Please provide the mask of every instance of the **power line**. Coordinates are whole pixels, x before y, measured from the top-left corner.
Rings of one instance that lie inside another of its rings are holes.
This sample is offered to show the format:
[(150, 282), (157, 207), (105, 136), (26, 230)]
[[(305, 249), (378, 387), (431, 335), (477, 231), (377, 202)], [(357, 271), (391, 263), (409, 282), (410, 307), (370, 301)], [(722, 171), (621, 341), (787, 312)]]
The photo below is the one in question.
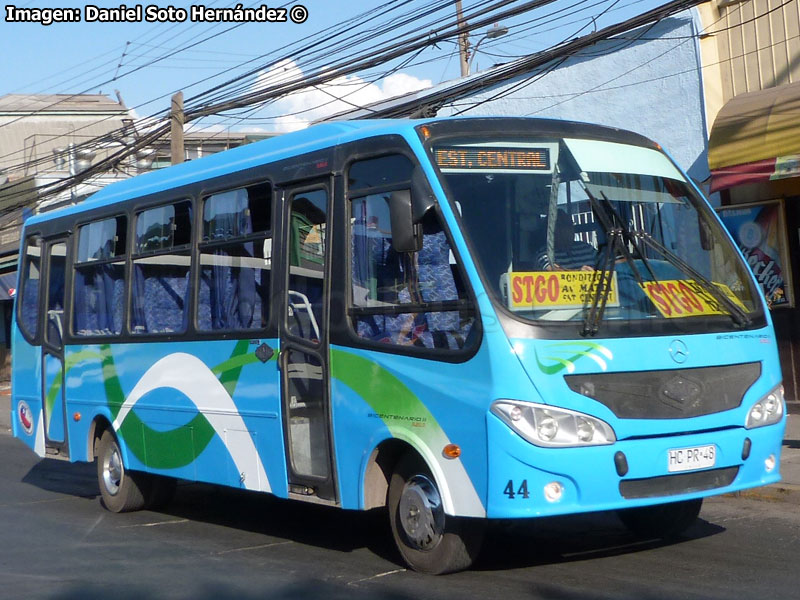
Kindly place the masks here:
[(414, 98), (376, 111), (373, 116), (388, 117), (404, 117), (418, 112), (426, 106), (440, 106), (445, 102), (458, 99), (475, 91), (495, 85), (545, 66), (555, 60), (571, 56), (583, 49), (624, 32), (656, 22), (668, 16), (695, 6), (706, 0), (674, 0), (674, 1), (621, 22), (561, 44), (552, 48), (474, 76), (450, 88), (437, 91), (420, 98)]
[[(620, 79), (641, 68), (642, 68), (684, 45), (687, 41), (698, 38), (703, 35), (719, 33), (734, 28), (728, 27), (719, 30), (707, 31), (722, 20), (722, 16), (713, 23), (705, 27), (703, 31), (693, 36), (681, 37), (679, 43), (663, 52), (632, 68), (584, 91), (572, 94), (568, 97), (546, 107), (528, 113), (524, 116), (534, 115), (553, 108), (557, 106), (596, 91), (605, 91), (612, 88), (605, 88), (607, 84)], [(773, 12), (794, 1), (795, 0), (784, 0), (784, 2), (757, 16), (741, 23), (737, 26), (752, 22)], [(641, 33), (641, 37), (625, 38), (616, 37), (613, 39), (625, 39), (628, 45), (640, 39), (654, 39), (645, 37), (646, 31)], [(456, 114), (462, 113), (473, 108), (479, 104), (465, 109)], [(620, 48), (614, 48), (603, 53), (610, 53)]]
[[(92, 168), (69, 180), (62, 180), (63, 185), (55, 185), (47, 184), (43, 186), (41, 191), (55, 193), (91, 176), (102, 168), (113, 168), (113, 165), (117, 163), (125, 157), (138, 150), (151, 140), (155, 139), (160, 135), (165, 133), (163, 126), (156, 126), (153, 130), (134, 144), (125, 151), (121, 151), (114, 153), (108, 158), (98, 163)], [(113, 141), (113, 135), (106, 135), (99, 139), (92, 141), (95, 145), (100, 143)], [(319, 82), (323, 83), (330, 77), (319, 77)], [(242, 106), (246, 106), (248, 103), (238, 103)], [(231, 108), (231, 106), (226, 106), (226, 108)]]
[[(297, 53), (247, 71), (192, 98), (194, 102), (187, 114), (187, 120), (198, 120), (207, 116), (218, 115), (250, 107), (247, 113), (251, 114), (255, 107), (262, 107), (294, 92), (383, 65), (412, 52), (419, 52), (433, 44), (450, 39), (460, 31), (453, 21), (444, 24), (422, 39), (419, 35), (398, 36), (371, 50), (354, 56), (347, 56), (332, 65), (328, 73), (318, 71), (305, 80), (289, 77), (235, 96), (231, 95), (231, 90), (258, 75), (265, 69), (298, 56), (306, 55), (308, 60), (319, 61), (329, 47), (323, 44), (342, 34), (338, 32), (327, 37), (311, 36), (306, 43), (298, 48)], [(478, 79), (485, 87), (512, 77), (526, 69), (536, 68), (560, 59), (564, 60), (579, 50), (616, 34), (660, 19), (695, 5), (700, 0), (679, 0), (634, 18), (530, 56), (527, 60), (515, 62), (465, 82), (472, 83)], [(162, 136), (169, 128), (153, 116), (147, 124), (153, 126), (131, 147), (119, 150), (87, 172), (51, 187), (41, 186), (46, 194), (57, 193), (98, 173), (112, 168), (127, 156)], [(469, 18), (474, 20), (469, 29), (474, 30), (489, 24), (498, 18), (496, 11), (510, 2), (499, 2), (491, 4), (487, 2), (480, 5)], [(551, 3), (542, 0), (525, 3), (520, 7), (499, 11), (500, 15), (515, 15)], [(354, 35), (349, 40), (350, 48), (372, 38), (369, 31), (354, 41)], [(387, 114), (377, 109), (373, 116), (400, 116)], [(468, 87), (457, 86), (461, 96)], [(418, 102), (430, 102), (433, 94)]]
[[(31, 114), (37, 114), (40, 112), (54, 108), (61, 102), (65, 101), (87, 92), (88, 90), (83, 91), (78, 94), (74, 94), (61, 98), (58, 102), (54, 102)], [(107, 119), (102, 119), (79, 128), (65, 135), (73, 135), (82, 130), (102, 122)], [(156, 115), (152, 115), (138, 121), (141, 126), (148, 126), (147, 120), (156, 121), (160, 118)], [(8, 168), (9, 171), (20, 170), (26, 166), (30, 167), (32, 163), (22, 163), (18, 166)], [(31, 115), (25, 115), (6, 123), (0, 124), (0, 128), (14, 123), (18, 121), (22, 118), (26, 118)], [(169, 94), (166, 95), (142, 105), (134, 107), (134, 110), (151, 103), (169, 96)], [(16, 154), (24, 154), (24, 149), (20, 150), (1, 157), (0, 158), (7, 158)], [(96, 142), (103, 143), (109, 140), (105, 139), (108, 135), (102, 137), (102, 139), (98, 139)], [(361, 14), (368, 14), (380, 9), (382, 7), (376, 7), (376, 8)], [(331, 30), (342, 25), (341, 23), (330, 27), (323, 31)], [(193, 85), (206, 81), (219, 75), (216, 75), (212, 77), (203, 79)], [(350, 23), (355, 21), (358, 17), (346, 20), (344, 23)], [(122, 129), (115, 132), (109, 132), (113, 135), (115, 133), (123, 133)], [(184, 49), (182, 49), (178, 49), (171, 52), (174, 54)], [(401, 5), (406, 3), (410, 0), (406, 0), (400, 3)], [(309, 37), (316, 37), (319, 34), (315, 34)], [(121, 78), (129, 73), (126, 73), (119, 77)], [(108, 83), (112, 80), (108, 80), (103, 83)], [(392, 0), (396, 3), (398, 0)], [(112, 119), (117, 117), (108, 117)], [(96, 86), (92, 86), (93, 89)]]

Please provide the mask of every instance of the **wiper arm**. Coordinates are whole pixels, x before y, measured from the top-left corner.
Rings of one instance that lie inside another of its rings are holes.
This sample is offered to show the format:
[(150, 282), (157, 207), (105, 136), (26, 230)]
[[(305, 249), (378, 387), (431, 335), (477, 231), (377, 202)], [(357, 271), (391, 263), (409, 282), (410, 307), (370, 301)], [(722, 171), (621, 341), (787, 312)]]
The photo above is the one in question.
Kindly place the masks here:
[[(614, 258), (610, 251), (612, 247), (618, 248), (629, 265), (636, 280), (644, 290), (645, 284), (634, 262), (634, 257), (628, 247), (633, 247), (649, 274), (653, 282), (658, 283), (658, 279), (649, 261), (636, 242), (639, 239), (663, 256), (668, 262), (694, 279), (724, 307), (738, 326), (745, 327), (751, 323), (751, 319), (743, 309), (726, 295), (720, 288), (677, 255), (657, 241), (649, 233), (642, 231), (631, 231), (624, 225), (624, 221), (606, 196), (602, 193), (604, 205), (595, 197), (584, 183), (580, 182), (585, 193), (607, 236), (607, 246), (601, 273), (601, 284), (607, 279), (607, 285), (599, 285), (591, 309), (584, 322), (583, 335), (595, 335), (607, 301), (615, 264)], [(620, 226), (614, 226), (615, 220)]]
[[(658, 283), (658, 280), (649, 262), (640, 249), (636, 242), (636, 238), (642, 239), (646, 244), (664, 256), (667, 261), (680, 270), (688, 274), (701, 284), (711, 295), (727, 309), (735, 323), (742, 327), (749, 325), (751, 320), (745, 311), (728, 297), (719, 287), (709, 280), (680, 257), (657, 241), (649, 233), (642, 231), (632, 232), (626, 228), (622, 228), (621, 231), (626, 243), (622, 244), (623, 253), (630, 264), (638, 283), (644, 288), (645, 286), (632, 261), (627, 246), (628, 242), (634, 248), (651, 276), (653, 282)], [(617, 211), (603, 193), (603, 199), (609, 211), (615, 216), (619, 223), (623, 222)]]
[(751, 319), (743, 309), (732, 300), (715, 284), (687, 263), (682, 258), (654, 239), (648, 232), (639, 231), (634, 234), (647, 245), (661, 254), (668, 262), (694, 279), (721, 304), (725, 307), (736, 324), (741, 327), (745, 327), (751, 323)]
[(634, 258), (630, 252), (628, 246), (633, 247), (650, 275), (652, 281), (659, 281), (648, 259), (641, 250), (636, 242), (632, 233), (628, 228), (623, 226), (624, 222), (622, 218), (603, 192), (601, 191), (603, 199), (607, 208), (612, 214), (620, 225), (620, 230), (624, 241), (621, 245), (622, 254), (630, 266), (632, 272), (637, 281), (640, 285), (644, 286), (644, 281), (635, 265)]
[[(581, 332), (583, 336), (596, 335), (607, 303), (616, 266), (616, 253), (618, 249), (629, 265), (632, 273), (639, 284), (644, 288), (644, 281), (635, 264), (634, 258), (629, 249), (628, 244), (635, 248), (642, 262), (654, 281), (656, 276), (648, 261), (636, 244), (629, 230), (622, 226), (624, 222), (608, 199), (603, 195), (605, 206), (594, 196), (585, 184), (581, 182), (582, 187), (588, 198), (591, 206), (606, 234), (606, 247), (597, 289), (593, 299), (591, 307), (584, 320), (584, 325)], [(614, 226), (614, 219), (618, 222), (620, 226)]]
[(607, 243), (602, 261), (602, 266), (597, 288), (593, 297), (591, 306), (584, 319), (583, 327), (581, 331), (581, 336), (595, 335), (599, 328), (599, 324), (605, 309), (615, 268), (615, 255), (613, 251), (616, 245), (618, 232), (613, 226), (611, 219), (606, 211), (584, 183), (580, 183), (588, 198), (593, 210), (601, 224), (606, 234)]
[(585, 336), (589, 335), (594, 336), (597, 332), (606, 306), (612, 283), (616, 265), (615, 256), (615, 251), (620, 239), (620, 231), (617, 227), (607, 231), (607, 243), (602, 261), (602, 266), (596, 290), (592, 300), (592, 304), (585, 318), (581, 335)]

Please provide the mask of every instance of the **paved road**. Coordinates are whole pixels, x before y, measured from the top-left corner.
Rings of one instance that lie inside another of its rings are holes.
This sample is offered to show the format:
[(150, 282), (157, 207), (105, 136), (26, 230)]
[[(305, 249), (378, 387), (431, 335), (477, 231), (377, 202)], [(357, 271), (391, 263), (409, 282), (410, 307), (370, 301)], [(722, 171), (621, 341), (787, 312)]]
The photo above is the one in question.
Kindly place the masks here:
[(795, 598), (800, 584), (800, 511), (790, 503), (775, 503), (738, 498), (718, 498), (706, 502), (699, 522), (678, 543), (636, 542), (609, 513), (540, 521), (525, 530), (493, 530), (474, 570), (444, 577), (428, 577), (404, 570), (392, 545), (381, 514), (367, 515), (281, 501), (265, 496), (193, 484), (182, 486), (168, 511), (119, 515), (106, 512), (99, 503), (92, 465), (37, 460), (20, 442), (0, 434), (0, 598), (86, 599), (190, 598), (194, 600), (320, 598), (327, 600), (373, 598), (396, 600), (470, 598), (490, 599), (545, 598), (592, 600), (603, 598)]

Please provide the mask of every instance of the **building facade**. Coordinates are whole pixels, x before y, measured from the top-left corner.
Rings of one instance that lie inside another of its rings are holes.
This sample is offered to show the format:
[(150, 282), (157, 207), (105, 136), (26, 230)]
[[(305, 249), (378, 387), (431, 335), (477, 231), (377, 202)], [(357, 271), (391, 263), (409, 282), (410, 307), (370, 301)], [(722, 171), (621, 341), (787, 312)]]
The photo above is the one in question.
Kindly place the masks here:
[(10, 324), (15, 288), (20, 231), (24, 219), (31, 214), (67, 203), (79, 201), (103, 186), (129, 175), (121, 172), (104, 173), (54, 195), (45, 194), (48, 187), (62, 181), (103, 158), (116, 149), (108, 136), (131, 126), (132, 120), (123, 104), (102, 95), (36, 95), (8, 94), (0, 98), (0, 379), (6, 379), (10, 360)]
[(708, 160), (711, 171), (711, 190), (719, 193), (722, 217), (749, 262), (769, 301), (777, 335), (787, 397), (796, 400), (800, 394), (800, 191), (800, 0), (717, 0), (700, 5), (699, 13), (706, 34), (701, 42), (706, 118), (710, 125)]
[[(10, 355), (10, 322), (16, 283), (16, 275), (21, 226), (27, 216), (81, 201), (108, 184), (125, 179), (147, 170), (170, 166), (170, 139), (160, 139), (119, 162), (114, 169), (96, 173), (75, 185), (65, 186), (64, 182), (114, 153), (122, 151), (137, 140), (137, 123), (123, 103), (102, 95), (32, 95), (11, 94), (0, 97), (0, 380), (7, 378)], [(190, 132), (184, 135), (184, 160), (190, 160), (231, 148), (265, 137), (224, 131)], [(51, 191), (54, 185), (62, 189), (56, 193)]]

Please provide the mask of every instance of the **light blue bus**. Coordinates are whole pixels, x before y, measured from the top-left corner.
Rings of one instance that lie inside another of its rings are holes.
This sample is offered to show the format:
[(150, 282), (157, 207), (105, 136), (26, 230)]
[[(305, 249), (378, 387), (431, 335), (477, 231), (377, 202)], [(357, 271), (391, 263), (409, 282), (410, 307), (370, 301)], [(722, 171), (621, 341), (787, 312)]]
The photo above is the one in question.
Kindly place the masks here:
[(327, 123), (114, 184), (81, 204), (27, 219), (22, 239), (13, 338), (12, 420), (14, 434), (40, 456), (96, 463), (102, 502), (112, 512), (154, 507), (169, 500), (176, 479), (208, 482), (353, 510), (388, 508), (392, 531), (403, 559), (415, 570), (437, 574), (469, 567), (480, 547), (487, 519), (521, 519), (613, 509), (640, 536), (675, 536), (695, 521), (704, 497), (777, 482), (785, 413), (775, 336), (763, 298), (743, 260), (701, 194), (657, 144), (634, 133), (573, 122), (505, 117)]

